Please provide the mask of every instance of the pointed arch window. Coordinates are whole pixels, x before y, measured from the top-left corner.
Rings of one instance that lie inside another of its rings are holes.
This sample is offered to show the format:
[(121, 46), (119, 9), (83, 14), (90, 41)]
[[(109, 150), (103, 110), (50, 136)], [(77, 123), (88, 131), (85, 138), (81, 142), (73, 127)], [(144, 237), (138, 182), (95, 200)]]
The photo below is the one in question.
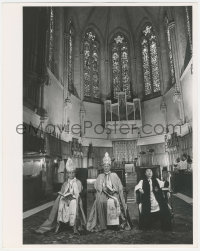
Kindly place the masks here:
[(113, 96), (116, 100), (117, 96), (117, 93), (121, 91), (127, 92), (126, 93), (127, 98), (131, 98), (130, 74), (130, 66), (129, 47), (127, 38), (122, 34), (120, 33), (116, 33), (118, 34), (115, 34), (111, 42), (111, 52), (112, 72), (112, 88)]
[(47, 50), (48, 48), (47, 55), (47, 64), (49, 68), (56, 78), (56, 79), (60, 81), (59, 68), (59, 64), (58, 55), (56, 52), (58, 48), (57, 37), (57, 31), (59, 31), (59, 22), (58, 20), (59, 12), (58, 8), (54, 7), (50, 7), (49, 12), (49, 23), (48, 34), (46, 44), (47, 42)]
[(144, 80), (144, 90), (145, 96), (153, 96), (160, 93), (161, 88), (160, 79), (159, 66), (158, 55), (157, 40), (153, 27), (149, 24), (145, 26), (145, 27), (142, 31), (141, 43), (142, 55), (143, 74)]
[(68, 89), (70, 92), (74, 94), (74, 80), (73, 75), (74, 59), (73, 55), (74, 47), (74, 31), (72, 23), (72, 22), (70, 19), (66, 36), (65, 52), (66, 51), (65, 57), (66, 63), (65, 61), (65, 65), (67, 68), (67, 73)]
[(83, 44), (83, 71), (84, 91), (84, 97), (85, 99), (89, 99), (91, 101), (99, 100), (100, 96), (100, 77), (99, 73), (100, 65), (100, 53), (99, 49), (100, 45), (96, 35), (94, 31), (90, 29), (85, 34)]
[(167, 16), (165, 16), (165, 31), (167, 43), (168, 51), (168, 58), (170, 70), (171, 80), (172, 86), (175, 82), (175, 71), (173, 55), (172, 48), (172, 39), (169, 26), (169, 21)]
[(48, 35), (47, 37), (49, 38), (48, 49), (48, 58), (47, 63), (50, 70), (54, 73), (54, 41), (55, 25), (55, 11), (53, 7), (50, 8), (49, 17), (49, 24)]
[(186, 19), (187, 29), (187, 34), (190, 46), (190, 51), (192, 55), (192, 6), (185, 6)]

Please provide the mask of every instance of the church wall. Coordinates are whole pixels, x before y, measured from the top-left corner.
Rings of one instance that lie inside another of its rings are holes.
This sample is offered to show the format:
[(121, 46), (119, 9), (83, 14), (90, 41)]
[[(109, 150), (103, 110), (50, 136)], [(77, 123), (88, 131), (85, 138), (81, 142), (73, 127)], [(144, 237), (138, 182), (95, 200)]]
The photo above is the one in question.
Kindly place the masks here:
[(168, 124), (176, 125), (177, 124), (180, 122), (179, 119), (179, 113), (178, 104), (173, 102), (173, 98), (174, 88), (171, 88), (165, 95), (165, 102), (167, 106), (167, 120)]
[(57, 46), (57, 51), (58, 59), (57, 57), (58, 65), (58, 69), (59, 79), (63, 86), (63, 75), (64, 59), (63, 54), (64, 56), (64, 26), (63, 17), (64, 19), (63, 12), (64, 12), (62, 8), (59, 8), (59, 13), (58, 26), (57, 37), (58, 35)]
[[(142, 104), (142, 118), (143, 130), (141, 130), (141, 137), (146, 137), (154, 135), (156, 135), (162, 132), (162, 126), (164, 126), (165, 126), (164, 116), (160, 109), (160, 105), (162, 100), (162, 98), (160, 97), (145, 101)], [(160, 124), (162, 125), (161, 127)]]
[(62, 124), (63, 116), (63, 87), (55, 77), (50, 73), (51, 74), (50, 77), (49, 85), (47, 86), (45, 86), (44, 93), (44, 107), (47, 111), (48, 115), (48, 123), (52, 123), (54, 125), (58, 124)]
[(100, 104), (92, 103), (88, 102), (84, 102), (84, 104), (86, 112), (85, 121), (90, 121), (84, 124), (89, 127), (91, 126), (91, 128), (86, 128), (86, 132), (84, 136), (84, 137), (92, 139), (92, 138), (97, 139), (107, 139), (107, 135), (106, 134), (104, 130), (103, 132), (102, 121), (102, 105)]
[(174, 19), (175, 23), (176, 39), (177, 48), (178, 52), (178, 56), (180, 72), (181, 72), (185, 69), (183, 69), (184, 65), (184, 61), (186, 53), (187, 41), (187, 33), (186, 22), (186, 18), (185, 7), (177, 7), (179, 8), (174, 8)]
[[(71, 108), (66, 110), (65, 115), (65, 123), (67, 123), (67, 119), (71, 120), (70, 121), (70, 127), (71, 127), (76, 124), (80, 125), (80, 112), (79, 114), (80, 108), (80, 99), (79, 99), (73, 95), (71, 95), (71, 104), (72, 102)], [(80, 130), (74, 130), (76, 138), (77, 137), (80, 135), (77, 132)]]
[(192, 62), (190, 62), (188, 66), (184, 72), (181, 78), (181, 84), (183, 96), (183, 100), (186, 123), (187, 122), (192, 120), (193, 106), (193, 77), (191, 71)]
[(161, 67), (162, 75), (161, 88), (161, 92), (164, 93), (170, 89), (171, 85), (170, 72), (170, 68), (168, 60), (168, 51), (166, 38), (166, 34), (164, 28), (164, 17), (163, 15), (161, 21), (160, 19), (159, 36), (159, 45), (160, 55)]
[(82, 92), (81, 85), (81, 62), (82, 64), (81, 57), (81, 39), (80, 35), (78, 31), (75, 31), (74, 38), (74, 45), (73, 49), (74, 57), (74, 76), (73, 74), (74, 82), (74, 86), (77, 92), (79, 98), (81, 98), (81, 90)]

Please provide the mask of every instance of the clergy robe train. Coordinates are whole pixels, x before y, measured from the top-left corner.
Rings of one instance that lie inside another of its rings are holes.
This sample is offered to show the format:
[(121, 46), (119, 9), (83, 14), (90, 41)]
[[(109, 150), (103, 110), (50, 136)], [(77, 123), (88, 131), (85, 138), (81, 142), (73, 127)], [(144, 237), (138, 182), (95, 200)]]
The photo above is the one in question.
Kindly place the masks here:
[[(123, 228), (130, 229), (130, 226), (127, 220), (127, 207), (124, 196), (123, 191), (123, 187), (121, 182), (117, 174), (109, 172), (108, 174), (103, 173), (98, 176), (94, 186), (96, 190), (96, 198), (91, 210), (87, 224), (87, 230), (92, 231), (105, 230), (107, 227), (107, 225), (119, 225)], [(115, 193), (111, 195), (105, 194), (103, 191), (103, 187), (108, 186), (114, 189)]]
[(82, 205), (82, 201), (80, 197), (80, 192), (83, 190), (81, 182), (77, 179), (75, 178), (71, 180), (69, 179), (63, 184), (60, 192), (63, 194), (67, 193), (71, 193), (76, 198), (70, 200), (60, 195), (57, 197), (55, 201), (51, 211), (48, 218), (36, 231), (37, 232), (42, 234), (55, 228), (57, 222), (69, 223), (69, 225), (74, 227), (78, 230), (82, 230), (85, 228), (86, 224), (86, 218), (83, 209)]

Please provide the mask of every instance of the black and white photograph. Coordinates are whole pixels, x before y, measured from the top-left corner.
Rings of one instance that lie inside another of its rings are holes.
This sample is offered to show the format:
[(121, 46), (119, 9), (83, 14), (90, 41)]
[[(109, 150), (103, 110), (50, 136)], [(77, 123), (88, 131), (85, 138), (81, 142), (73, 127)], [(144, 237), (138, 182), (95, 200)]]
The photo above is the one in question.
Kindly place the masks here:
[(177, 245), (192, 246), (194, 242), (194, 202), (195, 198), (194, 187), (194, 168), (194, 134), (194, 89), (197, 83), (193, 82), (194, 67), (193, 50), (194, 24), (194, 5), (187, 3), (176, 5), (172, 3), (152, 5), (138, 4), (75, 5), (43, 3), (36, 5), (27, 4), (21, 7), (22, 27), (22, 73), (22, 121), (15, 125), (15, 133), (22, 142), (22, 162), (21, 182), (22, 210), (21, 214), (22, 234), (22, 246), (36, 245), (53, 247), (59, 245), (66, 247), (70, 245), (131, 245)]

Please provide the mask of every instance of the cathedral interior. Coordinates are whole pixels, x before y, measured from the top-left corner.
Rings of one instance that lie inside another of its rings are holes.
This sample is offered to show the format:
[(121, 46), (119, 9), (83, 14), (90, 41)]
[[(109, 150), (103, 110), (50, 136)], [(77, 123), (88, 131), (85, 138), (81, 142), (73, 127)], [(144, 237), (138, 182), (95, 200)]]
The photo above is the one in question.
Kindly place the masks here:
[[(90, 209), (94, 196), (94, 183), (98, 175), (102, 170), (102, 159), (107, 151), (112, 161), (112, 170), (118, 174), (124, 187), (127, 202), (133, 222), (137, 219), (135, 205), (134, 187), (142, 175), (142, 168), (150, 166), (155, 170), (155, 174), (161, 178), (170, 173), (172, 190), (176, 193), (177, 212), (185, 206), (189, 219), (183, 226), (178, 224), (178, 239), (187, 243), (192, 243), (192, 206), (185, 202), (181, 198), (192, 201), (192, 139), (193, 125), (192, 120), (193, 108), (192, 87), (193, 83), (192, 6), (110, 6), (44, 7), (23, 7), (23, 123), (24, 127), (23, 142), (23, 202), (25, 243), (31, 243), (30, 239), (34, 239), (36, 244), (41, 242), (28, 231), (29, 225), (36, 223), (33, 219), (31, 224), (27, 221), (36, 215), (27, 216), (26, 212), (50, 203), (55, 199), (55, 195), (59, 190), (66, 177), (65, 165), (69, 156), (76, 163), (77, 175), (84, 187), (83, 202), (86, 215)], [(81, 242), (72, 238), (70, 243), (92, 243), (92, 238), (86, 241), (82, 236)], [(171, 234), (166, 240), (161, 238), (161, 242), (176, 243)], [(180, 173), (175, 170), (178, 164), (185, 171)], [(41, 243), (53, 243), (49, 236)], [(146, 240), (139, 239), (134, 243), (150, 243)], [(47, 205), (42, 212), (49, 209)], [(118, 242), (123, 244), (123, 238)], [(184, 233), (179, 230), (185, 228)]]

